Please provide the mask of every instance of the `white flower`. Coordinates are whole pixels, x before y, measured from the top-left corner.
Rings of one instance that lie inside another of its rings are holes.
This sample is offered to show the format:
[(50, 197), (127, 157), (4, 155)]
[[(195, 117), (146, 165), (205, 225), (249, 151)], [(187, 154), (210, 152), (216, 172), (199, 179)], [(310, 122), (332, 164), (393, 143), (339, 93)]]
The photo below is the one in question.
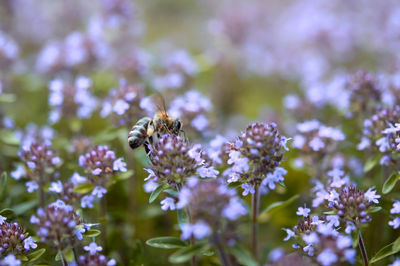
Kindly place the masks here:
[(0, 215), (0, 225), (4, 223), (7, 219), (7, 218)]

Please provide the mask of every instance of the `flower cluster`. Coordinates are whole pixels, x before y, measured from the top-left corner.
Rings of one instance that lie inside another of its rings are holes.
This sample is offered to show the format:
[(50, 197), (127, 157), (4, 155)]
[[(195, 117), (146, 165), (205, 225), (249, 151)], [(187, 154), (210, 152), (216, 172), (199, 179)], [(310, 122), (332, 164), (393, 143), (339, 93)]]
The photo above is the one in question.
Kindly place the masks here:
[(116, 265), (116, 261), (114, 259), (108, 260), (107, 259), (104, 255), (99, 254), (98, 251), (102, 251), (104, 249), (100, 246), (98, 246), (94, 241), (87, 246), (84, 247), (84, 250), (88, 252), (90, 254), (85, 255), (81, 255), (79, 258), (79, 262), (81, 265), (96, 266), (112, 266)]
[(101, 115), (103, 117), (109, 116), (113, 125), (119, 127), (127, 125), (131, 125), (134, 121), (139, 119), (140, 117), (144, 116), (143, 110), (139, 107), (141, 100), (143, 97), (144, 88), (139, 85), (130, 85), (125, 82), (127, 81), (121, 81), (118, 89), (111, 89), (108, 96), (105, 100), (102, 106)]
[(296, 249), (300, 249), (311, 257), (312, 261), (320, 265), (326, 266), (331, 265), (335, 265), (341, 262), (345, 262), (353, 264), (355, 263), (356, 252), (352, 247), (352, 239), (350, 236), (342, 234), (338, 232), (338, 223), (332, 221), (332, 219), (321, 219), (317, 216), (311, 217), (307, 215), (299, 221), (299, 223), (292, 230), (288, 229), (284, 229), (288, 234), (284, 241), (288, 241), (292, 237), (296, 238), (296, 243), (292, 246)]
[(347, 89), (350, 91), (350, 95), (349, 100), (351, 105), (350, 110), (353, 114), (362, 115), (364, 116), (373, 113), (378, 105), (381, 101), (382, 95), (382, 90), (378, 81), (376, 77), (372, 74), (365, 71), (359, 71), (350, 78), (347, 85)]
[[(59, 180), (55, 181), (51, 183), (49, 188), (49, 192), (54, 193), (56, 194), (58, 198), (65, 202), (67, 204), (74, 206), (76, 206), (79, 201), (85, 196), (87, 200), (88, 195), (84, 196), (82, 194), (75, 192), (75, 187), (80, 184), (86, 183), (87, 182), (87, 178), (79, 175), (79, 174), (75, 172), (70, 179), (64, 182), (62, 182)], [(94, 198), (89, 196), (90, 199), (94, 200)], [(84, 208), (84, 206), (81, 207)]]
[(200, 92), (193, 90), (191, 90), (186, 92), (181, 96), (176, 97), (171, 103), (171, 107), (168, 112), (174, 117), (178, 117), (182, 122), (185, 126), (185, 130), (188, 131), (188, 134), (192, 133), (204, 133), (205, 130), (209, 128), (210, 124), (208, 117), (208, 113), (212, 110), (212, 105), (209, 99), (200, 94)]
[(209, 166), (203, 158), (203, 154), (198, 145), (192, 145), (182, 139), (178, 136), (172, 135), (163, 135), (154, 146), (154, 150), (150, 153), (149, 157), (151, 161), (151, 169), (146, 169), (149, 173), (147, 180), (151, 179), (156, 182), (165, 182), (169, 184), (173, 187), (177, 184), (184, 184), (188, 177), (197, 176), (204, 178), (215, 178), (218, 173), (212, 166)]
[(287, 171), (279, 166), (283, 156), (284, 150), (287, 150), (286, 143), (288, 139), (280, 134), (275, 123), (268, 124), (264, 123), (252, 123), (247, 127), (245, 132), (240, 136), (237, 139), (231, 147), (228, 163), (233, 166), (223, 173), (228, 177), (228, 182), (235, 182), (239, 181), (243, 183), (241, 187), (245, 189), (244, 196), (249, 192), (253, 194), (255, 187), (260, 187), (262, 192), (275, 189), (275, 184), (284, 180), (283, 176)]
[(31, 180), (26, 183), (29, 192), (31, 193), (35, 190), (39, 188), (39, 185), (43, 185), (53, 179), (55, 174), (54, 171), (58, 168), (61, 163), (61, 159), (57, 155), (49, 143), (41, 143), (35, 142), (28, 146), (23, 146), (19, 154), (20, 157), (24, 164), (24, 167), (18, 166), (16, 170), (12, 173), (12, 177), (16, 179), (20, 179), (22, 177), (26, 177)]
[(1, 216), (0, 217), (0, 255), (4, 256), (5, 254), (12, 253), (16, 255), (19, 254), (24, 254), (37, 247), (37, 245), (34, 240), (30, 237), (26, 231), (26, 229), (21, 226), (17, 223), (9, 223), (5, 222), (6, 218)]
[(97, 99), (93, 96), (89, 90), (92, 84), (92, 82), (89, 78), (81, 76), (76, 79), (74, 85), (67, 84), (63, 80), (59, 79), (52, 80), (49, 84), (49, 88), (50, 92), (49, 97), (49, 104), (52, 108), (49, 117), (49, 122), (54, 123), (58, 122), (63, 116), (71, 117), (86, 118), (90, 117), (97, 105)]
[(5, 255), (4, 259), (0, 260), (0, 266), (17, 266), (21, 265), (21, 261), (14, 256), (16, 255), (10, 254), (6, 256)]
[[(189, 222), (181, 226), (182, 232), (181, 238), (188, 239), (193, 236), (197, 239), (202, 239), (218, 232), (223, 232), (224, 236), (231, 237), (233, 233), (228, 230), (232, 228), (231, 222), (237, 220), (240, 216), (244, 215), (248, 212), (236, 195), (235, 190), (231, 189), (217, 180), (212, 180), (200, 182), (198, 179), (191, 179), (181, 190), (179, 194), (179, 200), (176, 205), (178, 209), (187, 208), (191, 217)], [(235, 239), (226, 239), (228, 243)]]
[(158, 91), (163, 91), (171, 89), (178, 89), (188, 87), (190, 78), (196, 75), (198, 71), (198, 67), (196, 63), (188, 52), (184, 50), (179, 50), (170, 53), (166, 56), (161, 64), (161, 69), (157, 72), (161, 72), (154, 78), (153, 85)]
[(45, 243), (59, 250), (62, 250), (70, 246), (74, 246), (78, 240), (82, 239), (81, 230), (77, 227), (79, 223), (79, 216), (70, 205), (66, 205), (63, 201), (57, 200), (56, 202), (51, 204), (45, 209), (40, 208), (37, 212), (37, 216), (33, 215), (30, 220), (31, 224), (36, 224), (37, 228), (36, 232), (41, 242)]
[(328, 207), (337, 211), (337, 215), (346, 221), (352, 222), (356, 224), (361, 223), (365, 223), (370, 222), (371, 218), (368, 214), (368, 209), (374, 205), (372, 204), (377, 204), (378, 200), (381, 196), (376, 194), (372, 187), (365, 192), (359, 189), (352, 185), (342, 188), (338, 194), (335, 190), (330, 191), (330, 196), (328, 200)]
[(79, 156), (79, 166), (83, 168), (88, 176), (88, 181), (93, 184), (100, 186), (105, 187), (108, 180), (114, 175), (118, 173), (127, 171), (125, 162), (123, 162), (123, 158), (116, 158), (115, 152), (107, 146), (96, 146), (89, 149), (86, 154)]

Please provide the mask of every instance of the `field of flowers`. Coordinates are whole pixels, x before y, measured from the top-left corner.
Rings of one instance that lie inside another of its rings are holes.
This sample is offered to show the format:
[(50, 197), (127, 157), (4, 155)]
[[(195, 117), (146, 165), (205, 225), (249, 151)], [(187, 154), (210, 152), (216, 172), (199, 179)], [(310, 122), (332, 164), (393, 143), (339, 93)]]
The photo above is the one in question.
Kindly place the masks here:
[(302, 265), (400, 265), (400, 34), (400, 2), (396, 0), (375, 1), (359, 0), (219, 0), (67, 0), (1, 0), (0, 5), (0, 266), (31, 265), (192, 265), (252, 266), (263, 265), (287, 266)]

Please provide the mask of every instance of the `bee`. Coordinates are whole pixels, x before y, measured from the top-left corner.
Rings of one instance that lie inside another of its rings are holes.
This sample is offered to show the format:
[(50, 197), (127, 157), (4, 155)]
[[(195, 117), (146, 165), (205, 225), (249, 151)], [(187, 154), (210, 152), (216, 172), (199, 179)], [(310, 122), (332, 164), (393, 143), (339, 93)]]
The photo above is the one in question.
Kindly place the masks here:
[(160, 105), (156, 105), (159, 111), (155, 114), (153, 118), (147, 117), (141, 118), (132, 128), (128, 135), (128, 141), (129, 145), (133, 150), (145, 144), (145, 148), (147, 153), (149, 152), (147, 144), (153, 144), (154, 139), (155, 135), (158, 138), (165, 134), (169, 134), (178, 135), (182, 132), (186, 138), (185, 133), (182, 129), (182, 124), (180, 120), (173, 118), (167, 114), (165, 106), (165, 102), (163, 98), (160, 94), (156, 94), (158, 97)]

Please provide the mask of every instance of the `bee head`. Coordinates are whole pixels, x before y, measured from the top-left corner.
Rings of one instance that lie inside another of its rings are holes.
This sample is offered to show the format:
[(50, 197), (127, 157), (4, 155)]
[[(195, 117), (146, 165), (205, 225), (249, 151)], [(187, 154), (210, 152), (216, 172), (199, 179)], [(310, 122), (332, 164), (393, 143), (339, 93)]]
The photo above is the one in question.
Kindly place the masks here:
[(172, 133), (178, 135), (181, 129), (182, 125), (182, 124), (177, 118), (173, 123), (171, 130)]

